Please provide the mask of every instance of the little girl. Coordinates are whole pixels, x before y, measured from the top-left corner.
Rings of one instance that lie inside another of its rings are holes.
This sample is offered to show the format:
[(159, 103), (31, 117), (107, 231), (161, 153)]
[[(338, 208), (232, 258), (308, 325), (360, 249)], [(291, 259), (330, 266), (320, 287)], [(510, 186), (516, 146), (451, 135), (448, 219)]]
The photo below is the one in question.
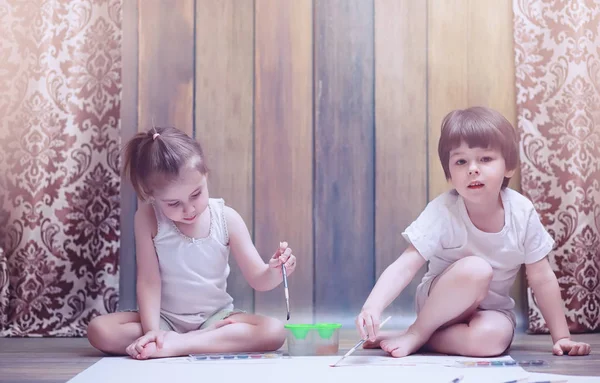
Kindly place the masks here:
[[(518, 141), (516, 133), (510, 123), (496, 111), (487, 108), (476, 107), (452, 112), (443, 120), (438, 152), (446, 177), (455, 189), (433, 200), (403, 234), (411, 246), (383, 272), (355, 321), (362, 338), (368, 337), (365, 347), (380, 347), (395, 357), (407, 356), (424, 346), (430, 351), (476, 357), (497, 356), (510, 348), (516, 324), (513, 299), (508, 294), (522, 263), (553, 340), (555, 355), (586, 355), (590, 353), (590, 345), (571, 340), (563, 310), (558, 283), (546, 257), (553, 247), (553, 240), (543, 227), (531, 201), (506, 186), (518, 165)], [(402, 291), (428, 260), (429, 268), (416, 292), (417, 319), (405, 332), (377, 336), (381, 313)]]
[(176, 128), (156, 128), (147, 133), (138, 133), (126, 146), (124, 153), (124, 171), (142, 201), (135, 215), (134, 223), (136, 242), (138, 312), (118, 312), (94, 318), (88, 328), (88, 337), (91, 345), (104, 352), (114, 354), (129, 354), (132, 358), (141, 359), (187, 355), (193, 353), (271, 351), (281, 347), (285, 339), (285, 331), (282, 323), (276, 319), (242, 312), (233, 308), (233, 300), (226, 290), (226, 283), (230, 270), (227, 259), (231, 252), (251, 287), (259, 291), (271, 290), (282, 282), (281, 266), (285, 265), (289, 276), (296, 268), (296, 259), (286, 242), (282, 242), (266, 265), (253, 244), (247, 228), (239, 214), (219, 199), (209, 198), (207, 177), (208, 171), (200, 144)]

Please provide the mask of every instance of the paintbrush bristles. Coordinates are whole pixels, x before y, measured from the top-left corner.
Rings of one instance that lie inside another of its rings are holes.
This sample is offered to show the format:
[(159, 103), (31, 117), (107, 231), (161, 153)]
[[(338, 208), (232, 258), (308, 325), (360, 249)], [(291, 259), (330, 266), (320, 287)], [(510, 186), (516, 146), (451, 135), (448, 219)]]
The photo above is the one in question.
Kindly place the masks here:
[[(362, 339), (353, 347), (343, 356), (335, 363), (329, 366), (334, 367), (335, 367), (348, 356), (353, 353), (356, 349), (366, 342), (366, 339)], [(379, 330), (383, 327), (385, 323), (391, 319), (391, 316), (388, 316), (379, 326)]]

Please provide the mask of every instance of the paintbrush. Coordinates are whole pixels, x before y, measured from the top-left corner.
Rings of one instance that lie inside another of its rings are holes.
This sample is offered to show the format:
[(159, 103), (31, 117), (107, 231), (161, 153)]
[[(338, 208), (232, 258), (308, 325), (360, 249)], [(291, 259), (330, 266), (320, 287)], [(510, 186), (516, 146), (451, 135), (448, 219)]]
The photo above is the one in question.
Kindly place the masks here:
[[(287, 312), (287, 320), (291, 319), (290, 318), (290, 310), (289, 297), (289, 293), (287, 275), (287, 271), (284, 263), (282, 263), (282, 272), (284, 288)], [(281, 241), (279, 245), (281, 250), (282, 246), (283, 248), (283, 243)]]
[(284, 287), (287, 311), (287, 320), (291, 319), (290, 318), (290, 310), (289, 297), (289, 293), (287, 277), (287, 273), (285, 265), (282, 264), (282, 271)]
[[(367, 341), (367, 339), (362, 339), (353, 347), (343, 356), (337, 362), (332, 365), (331, 366), (331, 367), (335, 367), (347, 357), (353, 353), (355, 351)], [(379, 330), (383, 327), (385, 323), (391, 319), (391, 316), (388, 316), (379, 326)]]

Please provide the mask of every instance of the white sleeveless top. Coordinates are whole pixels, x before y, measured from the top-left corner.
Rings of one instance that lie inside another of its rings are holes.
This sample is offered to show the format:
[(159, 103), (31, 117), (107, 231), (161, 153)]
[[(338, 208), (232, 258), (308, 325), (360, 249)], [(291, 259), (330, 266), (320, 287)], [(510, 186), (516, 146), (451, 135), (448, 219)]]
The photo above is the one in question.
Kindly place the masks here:
[(230, 249), (227, 229), (224, 213), (224, 199), (209, 199), (210, 227), (208, 236), (203, 238), (190, 238), (179, 231), (174, 222), (167, 218), (160, 209), (154, 206), (158, 224), (157, 234), (153, 239), (159, 263), (161, 278), (161, 316), (178, 332), (197, 330), (210, 316), (221, 310), (233, 310), (233, 299), (226, 291), (228, 276), (230, 272), (228, 261)]

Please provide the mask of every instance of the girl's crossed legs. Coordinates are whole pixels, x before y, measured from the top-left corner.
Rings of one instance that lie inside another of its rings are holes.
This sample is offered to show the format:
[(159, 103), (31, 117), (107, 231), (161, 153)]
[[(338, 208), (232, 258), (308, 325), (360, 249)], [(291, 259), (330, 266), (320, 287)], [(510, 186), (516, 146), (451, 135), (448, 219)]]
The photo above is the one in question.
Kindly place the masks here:
[[(179, 333), (167, 330), (162, 347), (157, 347), (155, 340), (150, 341), (143, 347), (137, 350), (137, 359), (141, 359), (180, 356), (198, 353), (223, 352), (248, 352), (271, 351), (276, 350), (282, 346), (286, 336), (283, 323), (276, 319), (259, 315), (243, 313), (237, 313), (206, 328), (185, 333)], [(126, 348), (143, 335), (139, 314), (135, 312), (118, 312), (97, 317), (90, 324), (88, 328), (88, 337), (91, 344), (96, 348), (108, 354), (125, 355), (129, 353)]]
[(484, 259), (472, 256), (461, 259), (450, 266), (432, 283), (429, 294), (415, 321), (406, 331), (383, 334), (374, 342), (366, 343), (365, 347), (380, 347), (395, 357), (402, 357), (414, 353), (422, 347), (430, 351), (464, 356), (485, 357), (500, 355), (510, 346), (514, 333), (513, 322), (504, 314), (495, 310), (478, 310), (478, 305), (487, 295), (492, 277), (492, 268)]

